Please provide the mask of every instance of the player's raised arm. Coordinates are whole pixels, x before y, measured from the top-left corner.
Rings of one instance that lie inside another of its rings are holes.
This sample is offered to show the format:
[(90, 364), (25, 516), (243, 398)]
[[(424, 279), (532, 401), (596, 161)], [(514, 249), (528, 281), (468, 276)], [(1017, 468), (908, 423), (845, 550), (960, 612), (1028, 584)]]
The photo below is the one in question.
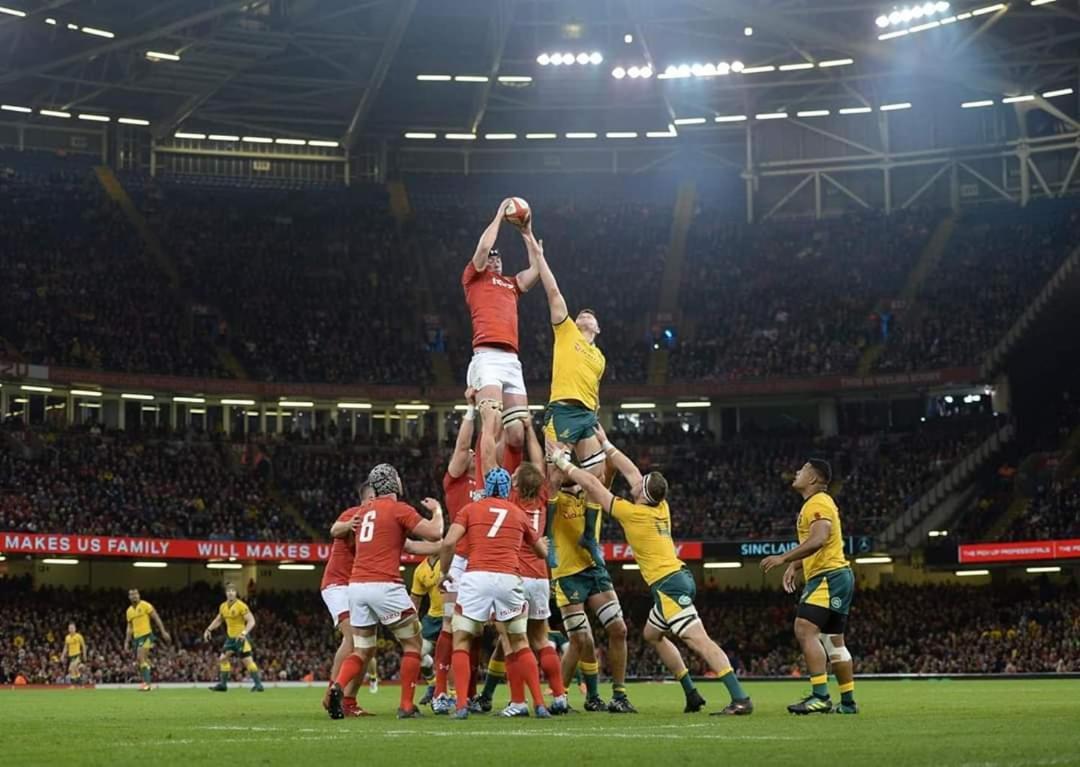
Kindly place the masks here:
[(522, 236), (525, 241), (529, 265), (526, 269), (518, 273), (515, 278), (518, 289), (521, 293), (525, 293), (532, 289), (540, 278), (540, 274), (542, 258), (542, 244), (538, 249), (536, 239), (532, 233), (531, 216), (529, 222), (522, 231)]
[(597, 423), (596, 430), (596, 436), (601, 442), (602, 449), (613, 467), (624, 477), (631, 488), (640, 488), (642, 481), (642, 475), (632, 460), (610, 442), (601, 426)]
[(488, 257), (497, 240), (500, 227), (503, 220), (508, 199), (504, 199), (500, 204), (493, 220), (485, 229), (481, 235), (472, 259), (472, 265), (478, 271), (482, 271), (487, 268)]
[(545, 468), (544, 451), (542, 444), (538, 438), (533, 424), (531, 420), (523, 423), (525, 434), (526, 457), (528, 462), (532, 464), (543, 473)]
[(538, 241), (533, 234), (530, 227), (523, 234), (531, 265), (535, 260), (538, 270), (539, 278), (543, 285), (549, 306), (551, 324), (558, 325), (568, 317), (568, 308), (552, 271), (545, 258), (542, 241)]
[(469, 465), (472, 460), (471, 449), (475, 431), (476, 403), (475, 390), (470, 387), (465, 391), (465, 397), (469, 407), (464, 414), (458, 433), (453, 452), (447, 468), (447, 473), (454, 479), (460, 478), (468, 471)]
[(441, 504), (433, 498), (425, 498), (420, 504), (432, 514), (431, 519), (424, 519), (412, 529), (411, 533), (427, 541), (438, 541), (442, 538), (444, 526), (443, 510)]
[(219, 612), (203, 633), (203, 637), (205, 641), (209, 642), (214, 631), (222, 625), (222, 618), (220, 612)]
[(155, 609), (150, 616), (159, 630), (162, 637), (166, 642), (171, 642), (171, 637), (169, 633), (165, 628), (162, 620)]
[(610, 511), (613, 502), (615, 497), (601, 480), (588, 471), (574, 466), (567, 453), (561, 453), (554, 457), (555, 464), (564, 475), (571, 481), (581, 486), (589, 498), (603, 509)]

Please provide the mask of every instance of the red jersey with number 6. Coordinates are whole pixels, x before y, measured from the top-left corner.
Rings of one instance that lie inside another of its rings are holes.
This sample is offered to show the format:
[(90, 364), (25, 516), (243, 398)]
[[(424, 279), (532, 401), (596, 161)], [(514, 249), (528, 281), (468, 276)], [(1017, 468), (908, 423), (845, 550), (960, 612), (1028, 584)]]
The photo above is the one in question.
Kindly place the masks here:
[[(349, 533), (345, 538), (333, 538), (329, 557), (325, 566), (320, 591), (332, 586), (347, 586), (349, 582), (354, 559), (354, 551), (353, 534)], [(336, 522), (348, 522), (356, 515), (361, 507), (351, 507), (340, 514)]]
[[(443, 479), (444, 498), (448, 517), (452, 523), (456, 520), (458, 515), (463, 508), (481, 496), (477, 491), (475, 480), (467, 473), (455, 478), (447, 471)], [(468, 559), (469, 554), (467, 540), (463, 537), (455, 549), (455, 554)]]
[(506, 499), (486, 498), (470, 504), (461, 510), (455, 522), (466, 528), (465, 536), (468, 540), (469, 556), (467, 572), (477, 571), (512, 574), (520, 574), (520, 553), (523, 542), (532, 545), (538, 539), (528, 515), (520, 507)]
[(355, 531), (355, 553), (349, 583), (381, 582), (390, 583), (403, 583), (400, 571), (400, 560), (406, 537), (424, 519), (411, 505), (385, 497), (377, 497), (357, 509), (360, 521)]
[(515, 277), (501, 275), (489, 270), (478, 271), (470, 260), (462, 276), (462, 283), (472, 320), (473, 332), (472, 344), (474, 349), (485, 346), (501, 348), (517, 353), (519, 341), (518, 334), (518, 300), (520, 293)]
[[(525, 500), (519, 498), (516, 488), (511, 494), (511, 500), (517, 504), (525, 513), (531, 528), (537, 537), (542, 537), (546, 528), (547, 504), (548, 494), (546, 484), (537, 498)], [(547, 579), (549, 575), (546, 558), (538, 557), (529, 543), (524, 541), (520, 550), (520, 575), (525, 578)]]

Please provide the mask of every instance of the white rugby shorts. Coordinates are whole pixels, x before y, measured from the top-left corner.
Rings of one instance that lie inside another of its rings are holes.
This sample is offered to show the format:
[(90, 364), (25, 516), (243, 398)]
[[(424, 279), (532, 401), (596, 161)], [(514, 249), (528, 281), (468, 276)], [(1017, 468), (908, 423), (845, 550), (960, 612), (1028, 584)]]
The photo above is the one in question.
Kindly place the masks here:
[(551, 616), (550, 603), (550, 581), (545, 578), (523, 578), (523, 589), (526, 600), (529, 605), (528, 620), (546, 620)]
[(323, 601), (330, 613), (333, 622), (336, 627), (341, 621), (349, 617), (350, 609), (347, 585), (331, 585), (322, 590), (321, 594)]
[(522, 616), (528, 608), (520, 576), (513, 574), (478, 571), (470, 571), (463, 575), (457, 597), (457, 609), (463, 616), (479, 623), (484, 623), (492, 619), (502, 622), (506, 622)]
[[(468, 564), (468, 558), (455, 554), (448, 572), (450, 579), (446, 584), (446, 593), (455, 595), (458, 593), (462, 577)], [(452, 617), (453, 613), (453, 603), (446, 604), (444, 600), (444, 617)]]
[(348, 587), (348, 596), (350, 619), (350, 625), (355, 628), (365, 628), (378, 624), (391, 625), (400, 621), (403, 615), (416, 610), (403, 584), (383, 582), (366, 582), (364, 583), (350, 583)]
[(486, 387), (499, 386), (503, 393), (525, 396), (527, 393), (524, 381), (522, 367), (517, 354), (503, 350), (480, 347), (475, 350), (467, 371), (467, 384), (478, 391)]

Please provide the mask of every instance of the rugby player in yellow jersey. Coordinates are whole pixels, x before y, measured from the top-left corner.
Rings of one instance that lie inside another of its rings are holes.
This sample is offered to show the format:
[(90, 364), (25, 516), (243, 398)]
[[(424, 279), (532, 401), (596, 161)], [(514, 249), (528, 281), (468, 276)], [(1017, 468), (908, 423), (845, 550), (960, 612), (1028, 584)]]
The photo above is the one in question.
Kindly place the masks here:
[(171, 638), (157, 612), (150, 603), (142, 600), (138, 589), (129, 589), (129, 605), (126, 612), (127, 630), (126, 628), (125, 644), (135, 649), (139, 671), (142, 681), (140, 691), (149, 691), (151, 687), (151, 665), (149, 659), (149, 654), (154, 645), (155, 637), (151, 625), (151, 620), (157, 628), (163, 640), (170, 642)]
[(208, 689), (217, 692), (226, 692), (232, 669), (231, 658), (235, 656), (241, 657), (253, 683), (251, 692), (264, 692), (259, 669), (252, 657), (252, 647), (248, 637), (255, 626), (255, 618), (249, 607), (239, 598), (236, 587), (229, 582), (225, 586), (226, 600), (221, 604), (215, 617), (204, 632), (204, 640), (209, 642), (213, 633), (224, 621), (227, 637), (219, 658), (219, 682)]
[[(636, 712), (626, 695), (625, 680), (627, 660), (627, 627), (598, 541), (601, 522), (599, 507), (586, 502), (585, 495), (574, 482), (564, 483), (564, 474), (553, 467), (549, 474), (550, 499), (548, 504), (547, 533), (549, 540), (549, 561), (556, 600), (570, 644), (562, 659), (563, 682), (568, 686), (576, 670), (580, 668), (586, 689), (585, 710), (592, 712), (631, 713)], [(610, 704), (603, 702), (598, 689), (599, 668), (594, 638), (586, 612), (586, 606), (604, 628), (608, 640), (607, 659), (612, 678), (613, 698)]]
[(438, 555), (432, 555), (421, 561), (413, 571), (410, 595), (417, 614), (422, 614), (422, 601), (426, 596), (428, 600), (428, 609), (421, 621), (422, 648), (421, 653), (421, 669), (427, 681), (428, 686), (424, 696), (419, 700), (419, 705), (426, 705), (430, 703), (435, 693), (434, 676), (434, 661), (432, 654), (442, 628), (444, 614), (443, 597), (439, 585), (442, 579), (440, 562)]
[(86, 654), (86, 644), (82, 634), (77, 632), (75, 623), (68, 623), (68, 632), (64, 641), (64, 648), (61, 657), (62, 661), (66, 659), (68, 666), (68, 676), (72, 685), (79, 685), (81, 681), (81, 670), (83, 663), (82, 659)]
[(678, 649), (667, 637), (677, 637), (701, 658), (725, 685), (731, 697), (731, 703), (716, 715), (749, 715), (753, 710), (751, 699), (742, 688), (724, 651), (708, 636), (694, 605), (696, 586), (691, 572), (677, 556), (671, 532), (671, 518), (667, 501), (668, 485), (664, 476), (655, 471), (643, 476), (630, 459), (612, 445), (600, 429), (603, 450), (614, 467), (628, 481), (633, 501), (615, 497), (602, 482), (587, 471), (574, 467), (565, 452), (554, 456), (555, 463), (571, 480), (579, 483), (588, 495), (619, 522), (633, 551), (643, 577), (652, 592), (654, 603), (644, 631), (644, 639), (655, 648), (662, 661), (683, 687), (686, 699), (685, 713), (693, 713), (704, 707), (706, 702), (695, 687)]
[[(825, 459), (811, 458), (796, 473), (791, 487), (805, 499), (797, 520), (798, 546), (782, 555), (770, 556), (761, 561), (763, 572), (787, 564), (782, 584), (788, 593), (793, 593), (802, 577), (805, 582), (794, 624), (794, 631), (806, 659), (812, 687), (811, 695), (787, 708), (793, 714), (829, 713), (858, 714), (854, 697), (853, 661), (843, 639), (854, 591), (854, 576), (843, 550), (843, 537), (838, 508), (827, 490), (832, 478), (830, 465)], [(841, 693), (841, 703), (834, 708), (830, 699), (827, 681), (827, 660), (832, 665)]]

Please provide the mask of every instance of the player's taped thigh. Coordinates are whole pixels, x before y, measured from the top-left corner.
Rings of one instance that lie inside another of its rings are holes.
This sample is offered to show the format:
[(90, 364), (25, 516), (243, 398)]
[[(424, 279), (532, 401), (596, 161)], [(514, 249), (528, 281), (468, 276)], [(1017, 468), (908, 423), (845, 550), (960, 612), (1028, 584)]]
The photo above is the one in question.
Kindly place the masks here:
[(362, 650), (374, 648), (377, 646), (377, 634), (366, 635), (354, 634), (353, 639), (353, 647), (357, 650)]
[(576, 633), (590, 633), (591, 631), (587, 615), (582, 611), (563, 616), (563, 627), (568, 635), (572, 635)]
[(590, 469), (595, 466), (603, 464), (606, 460), (606, 455), (602, 449), (580, 460), (580, 468), (585, 469)]
[(484, 627), (484, 623), (479, 621), (474, 620), (460, 613), (455, 613), (452, 620), (452, 627), (455, 632), (464, 632), (474, 636), (482, 634)]
[(695, 607), (691, 605), (678, 613), (667, 620), (670, 632), (677, 637), (681, 637), (694, 625), (700, 623), (700, 618)]
[(400, 641), (408, 640), (420, 634), (421, 630), (420, 624), (418, 620), (413, 619), (409, 621), (397, 624), (390, 628), (391, 633)]
[(433, 652), (435, 645), (435, 641), (428, 639), (422, 639), (421, 652), (421, 657), (429, 655)]
[(852, 657), (846, 645), (838, 647), (831, 641), (831, 636), (827, 634), (821, 633), (820, 640), (822, 645), (828, 657), (831, 662), (852, 662)]
[(522, 635), (527, 633), (528, 623), (528, 618), (527, 613), (524, 613), (506, 623), (507, 631), (508, 634), (517, 634)]
[(603, 604), (595, 610), (596, 618), (606, 630), (609, 625), (623, 618), (623, 614), (620, 602), (616, 599)]
[(529, 409), (525, 406), (513, 406), (503, 409), (502, 422), (504, 427), (508, 426), (515, 421), (519, 421), (527, 422), (530, 418)]

